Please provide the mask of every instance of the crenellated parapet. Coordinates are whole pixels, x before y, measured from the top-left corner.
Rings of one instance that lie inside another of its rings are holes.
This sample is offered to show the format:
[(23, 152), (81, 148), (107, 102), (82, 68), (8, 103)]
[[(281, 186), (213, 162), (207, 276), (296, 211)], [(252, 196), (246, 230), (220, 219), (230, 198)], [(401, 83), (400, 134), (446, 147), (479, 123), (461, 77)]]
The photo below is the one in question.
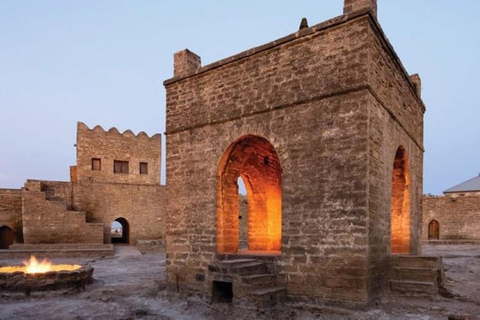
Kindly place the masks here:
[(155, 139), (161, 142), (161, 134), (158, 133), (151, 136), (142, 131), (136, 134), (129, 129), (125, 130), (122, 134), (116, 127), (109, 128), (111, 129), (106, 130), (100, 125), (96, 125), (91, 129), (84, 123), (79, 121), (77, 124), (77, 133), (84, 132), (91, 132), (97, 134), (102, 134), (119, 137), (133, 138), (144, 139)]
[(101, 125), (97, 125), (90, 129), (85, 123), (77, 122), (77, 166), (71, 170), (72, 176), (71, 178), (72, 182), (82, 181), (109, 182), (141, 184), (160, 184), (160, 169), (161, 135), (157, 134), (150, 136), (143, 131), (135, 135), (131, 130), (126, 130), (122, 133), (115, 127), (105, 130)]

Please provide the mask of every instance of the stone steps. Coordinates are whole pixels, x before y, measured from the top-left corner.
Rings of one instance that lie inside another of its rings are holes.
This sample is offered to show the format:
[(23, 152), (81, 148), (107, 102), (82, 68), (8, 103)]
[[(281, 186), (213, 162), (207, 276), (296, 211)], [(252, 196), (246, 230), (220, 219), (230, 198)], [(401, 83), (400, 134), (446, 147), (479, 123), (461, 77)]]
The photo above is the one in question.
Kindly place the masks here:
[(396, 267), (406, 267), (427, 268), (436, 268), (437, 266), (438, 261), (438, 257), (422, 256), (406, 256), (400, 255), (398, 256), (393, 256), (393, 260), (395, 264)]
[(231, 283), (233, 298), (251, 300), (259, 303), (263, 305), (271, 305), (276, 303), (282, 299), (285, 295), (285, 288), (276, 286), (276, 274), (271, 271), (273, 261), (271, 257), (267, 257), (264, 261), (261, 257), (256, 258), (251, 256), (246, 257), (242, 257), (238, 255), (231, 255), (227, 256), (221, 256), (220, 259), (215, 260), (215, 263), (209, 266), (209, 278), (215, 281), (219, 281)]
[(268, 267), (263, 263), (257, 261), (253, 259), (234, 259), (236, 260), (231, 260), (217, 261), (216, 267), (217, 267), (215, 271), (225, 274), (243, 275), (264, 274), (268, 272)]
[(274, 287), (275, 285), (276, 276), (273, 274), (257, 274), (253, 275), (249, 275), (240, 277), (240, 281), (238, 282), (238, 286), (240, 286), (244, 292), (250, 291), (248, 292), (265, 289), (270, 287)]
[(436, 273), (436, 269), (432, 268), (428, 268), (406, 267), (395, 267), (394, 272), (393, 279), (399, 280), (410, 281), (428, 282), (432, 282), (436, 281), (437, 274)]
[(441, 257), (415, 256), (407, 256), (399, 255), (397, 256), (392, 256), (392, 271), (390, 285), (391, 291), (405, 295), (435, 295), (439, 293), (439, 289), (443, 284), (444, 279), (443, 264)]
[(405, 294), (419, 294), (434, 295), (438, 293), (438, 289), (433, 282), (410, 281), (400, 280), (390, 280), (390, 287), (392, 291)]
[[(25, 193), (32, 208), (38, 207), (41, 212), (41, 219), (46, 222), (40, 224), (35, 216), (35, 210), (25, 216), (33, 222), (34, 227), (29, 229), (39, 232), (30, 231), (23, 237), (26, 243), (39, 243), (43, 242), (50, 243), (54, 243), (58, 241), (62, 243), (84, 243), (103, 244), (104, 240), (104, 227), (103, 223), (93, 222), (87, 222), (87, 215), (85, 211), (70, 210), (72, 209), (68, 199), (64, 198), (65, 190), (60, 185), (60, 192), (56, 192), (56, 187), (39, 181), (27, 181), (25, 188)], [(57, 254), (56, 251), (51, 254)], [(71, 254), (67, 252), (64, 254)]]
[(285, 297), (286, 293), (286, 289), (283, 287), (268, 287), (270, 288), (266, 288), (258, 290), (257, 290), (251, 293), (251, 298), (258, 304), (265, 307), (266, 306), (271, 306), (276, 304), (282, 300)]

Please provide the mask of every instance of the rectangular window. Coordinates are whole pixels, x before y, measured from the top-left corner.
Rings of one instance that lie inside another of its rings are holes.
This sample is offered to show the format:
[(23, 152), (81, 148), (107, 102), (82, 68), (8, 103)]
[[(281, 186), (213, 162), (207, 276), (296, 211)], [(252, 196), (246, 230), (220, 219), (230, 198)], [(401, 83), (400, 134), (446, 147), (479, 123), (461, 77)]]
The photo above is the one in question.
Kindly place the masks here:
[(140, 174), (148, 174), (148, 163), (142, 162), (140, 162)]
[(92, 158), (91, 167), (92, 165), (92, 170), (95, 170), (100, 171), (101, 169), (101, 159), (99, 158)]
[(127, 173), (128, 175), (128, 161), (122, 161), (114, 160), (114, 173)]

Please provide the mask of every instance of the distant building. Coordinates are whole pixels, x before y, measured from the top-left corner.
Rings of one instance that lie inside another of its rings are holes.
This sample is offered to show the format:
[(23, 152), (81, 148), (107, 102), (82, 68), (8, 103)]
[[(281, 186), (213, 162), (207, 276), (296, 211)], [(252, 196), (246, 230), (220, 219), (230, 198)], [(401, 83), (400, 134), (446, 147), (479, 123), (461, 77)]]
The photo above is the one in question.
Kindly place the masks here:
[[(77, 165), (70, 168), (71, 182), (28, 180), (22, 190), (0, 189), (0, 250), (15, 242), (28, 244), (51, 243), (80, 243), (99, 244), (115, 242), (133, 243), (137, 240), (164, 238), (164, 186), (160, 186), (160, 164), (161, 136), (157, 134), (151, 137), (142, 132), (136, 135), (129, 130), (121, 133), (115, 128), (105, 131), (99, 126), (90, 129), (80, 121), (77, 126)], [(120, 237), (112, 237), (111, 227), (114, 220), (122, 225)]]
[(425, 195), (423, 198), (423, 240), (476, 240), (480, 241), (480, 175), (479, 175), (444, 191), (444, 195), (438, 196)]

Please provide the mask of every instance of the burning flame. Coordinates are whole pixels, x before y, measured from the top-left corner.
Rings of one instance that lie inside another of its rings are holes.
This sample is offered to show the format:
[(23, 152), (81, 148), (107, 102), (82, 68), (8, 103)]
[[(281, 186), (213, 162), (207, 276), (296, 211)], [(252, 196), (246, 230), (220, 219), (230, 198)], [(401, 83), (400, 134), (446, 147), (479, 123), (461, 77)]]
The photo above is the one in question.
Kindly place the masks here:
[(39, 263), (33, 254), (30, 259), (31, 260), (22, 261), (25, 266), (25, 273), (44, 273), (50, 271), (51, 271), (51, 263), (48, 259), (44, 259)]
[(0, 267), (0, 273), (4, 273), (23, 272), (27, 274), (32, 274), (45, 273), (51, 271), (72, 271), (80, 269), (82, 265), (70, 264), (53, 265), (48, 259), (44, 259), (39, 263), (35, 256), (31, 256), (30, 260), (23, 261), (24, 266), (10, 266)]

